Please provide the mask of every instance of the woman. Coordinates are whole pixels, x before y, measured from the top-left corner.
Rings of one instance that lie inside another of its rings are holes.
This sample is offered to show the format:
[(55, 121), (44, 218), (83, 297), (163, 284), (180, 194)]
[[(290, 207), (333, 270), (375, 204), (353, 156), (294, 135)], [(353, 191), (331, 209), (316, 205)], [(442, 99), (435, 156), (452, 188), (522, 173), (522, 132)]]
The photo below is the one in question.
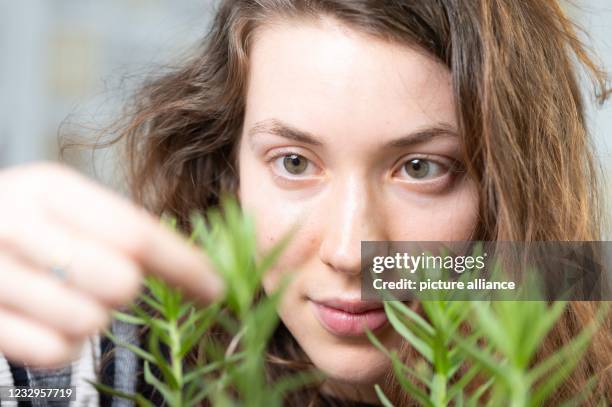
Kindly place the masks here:
[[(575, 61), (587, 70), (605, 99), (605, 78), (591, 61), (556, 0), (458, 1), (274, 0), (223, 0), (201, 52), (181, 68), (152, 81), (141, 90), (116, 142), (125, 142), (132, 199), (153, 214), (172, 213), (186, 231), (189, 212), (217, 205), (220, 192), (235, 192), (244, 208), (255, 215), (260, 249), (272, 247), (296, 221), (301, 226), (280, 261), (264, 278), (264, 291), (272, 290), (286, 269), (294, 274), (279, 310), (282, 323), (270, 347), (280, 358), (311, 363), (328, 376), (319, 390), (319, 401), (377, 402), (371, 384), (387, 382), (386, 391), (399, 406), (411, 402), (390, 379), (389, 362), (364, 336), (364, 325), (376, 330), (385, 345), (411, 353), (381, 316), (380, 304), (360, 302), (359, 253), (361, 240), (600, 240), (601, 232), (597, 169), (587, 135)], [(134, 298), (142, 273), (155, 273), (206, 302), (223, 290), (201, 254), (155, 224), (153, 217), (66, 169), (47, 163), (2, 171), (1, 273), (0, 349), (10, 360), (49, 366), (74, 358), (82, 342), (108, 323), (109, 310)], [(594, 396), (612, 397), (611, 354), (610, 325), (599, 332), (575, 373), (557, 392), (560, 399), (579, 391), (594, 372), (600, 375)], [(594, 315), (594, 303), (574, 302), (543, 347), (543, 354), (565, 342)], [(311, 402), (301, 393), (287, 400), (292, 406)]]

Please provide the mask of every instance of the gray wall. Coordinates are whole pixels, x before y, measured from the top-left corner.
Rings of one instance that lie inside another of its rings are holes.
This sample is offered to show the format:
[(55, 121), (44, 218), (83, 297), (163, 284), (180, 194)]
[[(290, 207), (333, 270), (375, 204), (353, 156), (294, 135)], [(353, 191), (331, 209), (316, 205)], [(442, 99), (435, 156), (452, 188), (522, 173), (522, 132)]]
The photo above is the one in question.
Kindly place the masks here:
[(171, 63), (180, 54), (187, 51), (206, 32), (215, 3), (211, 0), (52, 0), (0, 0), (0, 118), (0, 167), (44, 158), (57, 159), (57, 136), (60, 125), (66, 120), (86, 126), (101, 127), (114, 117), (137, 80), (142, 78), (158, 64)]

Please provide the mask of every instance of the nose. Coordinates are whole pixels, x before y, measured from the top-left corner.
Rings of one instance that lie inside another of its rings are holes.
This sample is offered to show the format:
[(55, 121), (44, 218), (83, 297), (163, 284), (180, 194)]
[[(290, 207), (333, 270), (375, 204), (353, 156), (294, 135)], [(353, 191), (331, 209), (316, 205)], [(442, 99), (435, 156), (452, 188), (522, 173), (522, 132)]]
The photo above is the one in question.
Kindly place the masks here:
[(330, 190), (331, 194), (327, 197), (326, 202), (322, 210), (326, 224), (323, 228), (323, 236), (319, 251), (320, 260), (335, 271), (353, 275), (359, 275), (361, 262), (361, 241), (372, 240), (384, 240), (384, 214), (378, 209), (378, 200), (375, 191), (367, 185), (362, 178), (353, 176), (336, 185)]

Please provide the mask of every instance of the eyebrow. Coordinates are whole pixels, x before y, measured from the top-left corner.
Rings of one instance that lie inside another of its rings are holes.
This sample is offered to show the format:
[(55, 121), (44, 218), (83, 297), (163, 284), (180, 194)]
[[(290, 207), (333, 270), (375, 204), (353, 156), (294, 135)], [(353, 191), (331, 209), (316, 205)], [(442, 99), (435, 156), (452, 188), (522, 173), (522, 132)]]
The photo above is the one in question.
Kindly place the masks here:
[[(250, 139), (257, 134), (263, 133), (276, 135), (290, 140), (314, 146), (322, 146), (324, 143), (312, 134), (306, 131), (298, 129), (277, 119), (267, 119), (256, 123), (249, 131), (248, 135)], [(453, 126), (443, 121), (432, 126), (428, 126), (417, 129), (408, 134), (390, 141), (384, 144), (383, 148), (403, 148), (408, 147), (426, 142), (438, 137), (459, 137)]]
[(264, 133), (276, 135), (287, 139), (314, 146), (321, 146), (324, 144), (317, 137), (308, 132), (301, 130), (275, 119), (268, 119), (256, 123), (249, 131), (248, 135), (250, 139), (257, 134)]
[(437, 123), (436, 125), (423, 127), (415, 130), (404, 136), (390, 141), (385, 144), (385, 148), (403, 148), (424, 143), (436, 138), (443, 137), (459, 137), (453, 126), (447, 123)]

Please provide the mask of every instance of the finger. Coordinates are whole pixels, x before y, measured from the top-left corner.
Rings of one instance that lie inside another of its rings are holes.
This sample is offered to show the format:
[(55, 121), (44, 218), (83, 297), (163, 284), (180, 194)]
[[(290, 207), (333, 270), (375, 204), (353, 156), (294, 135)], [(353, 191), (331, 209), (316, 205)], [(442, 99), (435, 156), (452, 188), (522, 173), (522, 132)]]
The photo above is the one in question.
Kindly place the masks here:
[(72, 339), (81, 339), (96, 333), (107, 325), (109, 320), (108, 314), (104, 308), (95, 301), (70, 288), (54, 277), (32, 270), (18, 260), (5, 255), (0, 255), (0, 307), (22, 315), (48, 328)]
[(5, 309), (0, 308), (0, 350), (8, 359), (31, 366), (47, 368), (58, 367), (76, 359), (82, 349), (82, 344), (69, 341), (57, 333), (44, 326)]
[(84, 237), (69, 229), (62, 229), (56, 225), (50, 224), (45, 220), (38, 220), (31, 218), (21, 225), (21, 232), (15, 232), (11, 242), (12, 252), (17, 254), (27, 261), (38, 271), (49, 274), (52, 267), (60, 268), (67, 284), (85, 294), (110, 307), (124, 305), (133, 300), (139, 292), (141, 287), (142, 274), (138, 266), (133, 260), (106, 246)]
[(187, 243), (186, 239), (160, 225), (159, 221), (142, 209), (137, 208), (114, 194), (76, 174), (70, 173), (60, 187), (52, 192), (45, 203), (57, 219), (73, 227), (81, 233), (95, 238), (127, 254), (143, 266), (144, 270), (154, 274), (175, 285), (182, 287), (188, 295), (209, 301), (220, 295), (223, 289), (223, 283), (202, 251)]

